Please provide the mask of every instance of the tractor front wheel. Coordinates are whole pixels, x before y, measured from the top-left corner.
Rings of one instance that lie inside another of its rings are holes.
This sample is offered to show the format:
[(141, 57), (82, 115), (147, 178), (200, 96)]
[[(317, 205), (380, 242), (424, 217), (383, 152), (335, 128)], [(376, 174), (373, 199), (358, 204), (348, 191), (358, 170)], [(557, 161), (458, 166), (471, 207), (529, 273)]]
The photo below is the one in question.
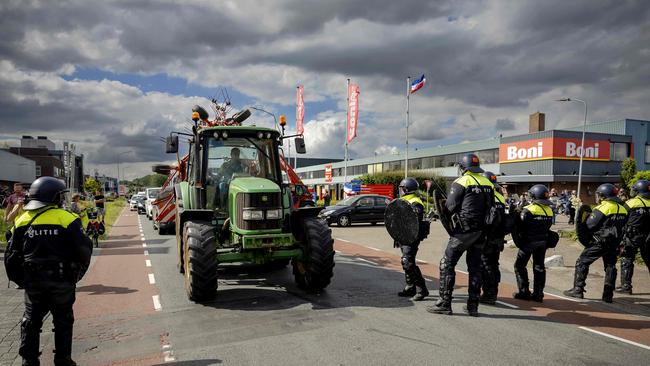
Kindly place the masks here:
[(330, 228), (323, 222), (316, 218), (305, 218), (303, 221), (303, 227), (305, 238), (305, 255), (301, 258), (296, 258), (292, 260), (294, 278), (299, 287), (308, 291), (316, 291), (321, 290), (329, 285), (333, 276), (334, 260), (334, 256), (333, 241)]
[(207, 222), (195, 221), (189, 221), (184, 224), (184, 235), (183, 262), (186, 294), (190, 300), (197, 302), (212, 300), (216, 295), (216, 291), (218, 283), (217, 266), (217, 254), (214, 227)]

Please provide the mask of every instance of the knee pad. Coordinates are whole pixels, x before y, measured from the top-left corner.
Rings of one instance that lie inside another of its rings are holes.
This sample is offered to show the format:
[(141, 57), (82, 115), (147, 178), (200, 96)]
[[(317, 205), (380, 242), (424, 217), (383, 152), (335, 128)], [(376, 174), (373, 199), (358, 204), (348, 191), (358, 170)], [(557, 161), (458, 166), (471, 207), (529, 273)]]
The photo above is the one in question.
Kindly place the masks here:
[(412, 269), (414, 267), (415, 263), (414, 258), (405, 256), (404, 255), (401, 259), (401, 261), (402, 267), (404, 271), (408, 271)]
[(545, 267), (542, 265), (534, 265), (533, 267), (533, 271), (537, 273), (545, 273)]

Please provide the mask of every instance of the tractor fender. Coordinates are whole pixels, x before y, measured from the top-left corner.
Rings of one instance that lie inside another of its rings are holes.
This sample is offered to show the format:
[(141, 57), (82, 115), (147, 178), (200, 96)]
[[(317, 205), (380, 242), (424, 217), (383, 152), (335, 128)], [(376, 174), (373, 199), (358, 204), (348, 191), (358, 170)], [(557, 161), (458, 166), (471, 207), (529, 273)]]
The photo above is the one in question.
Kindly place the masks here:
[(304, 219), (309, 218), (316, 218), (320, 212), (324, 208), (320, 207), (303, 207), (291, 210), (290, 225), (290, 229), (295, 238), (301, 241), (304, 239), (304, 230), (303, 225)]

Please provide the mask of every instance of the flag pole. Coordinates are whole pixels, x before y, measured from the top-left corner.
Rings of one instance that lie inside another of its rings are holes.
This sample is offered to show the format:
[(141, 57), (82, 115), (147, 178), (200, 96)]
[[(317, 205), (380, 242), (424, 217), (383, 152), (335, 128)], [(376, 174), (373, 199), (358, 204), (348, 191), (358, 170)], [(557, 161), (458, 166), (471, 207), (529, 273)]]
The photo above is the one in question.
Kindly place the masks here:
[(409, 143), (409, 110), (410, 88), (410, 76), (408, 76), (407, 79), (407, 93), (406, 114), (406, 144), (405, 165), (405, 179), (408, 175), (408, 165)]
[(348, 78), (347, 81), (347, 94), (346, 113), (347, 117), (346, 118), (346, 129), (345, 150), (345, 154), (344, 158), (345, 162), (344, 169), (344, 178), (343, 187), (345, 190), (345, 183), (347, 180), (348, 153), (349, 130), (349, 106), (350, 98), (349, 100), (350, 95), (349, 91), (350, 83), (350, 78)]
[[(297, 169), (297, 160), (298, 156), (297, 152), (294, 159), (294, 164), (293, 168), (296, 169)], [(296, 115), (298, 111), (298, 105), (296, 105)], [(298, 93), (298, 89), (299, 91), (300, 86), (297, 86), (297, 91)], [(303, 115), (304, 113), (304, 103), (303, 105)], [(305, 121), (301, 122), (304, 123), (304, 122)]]

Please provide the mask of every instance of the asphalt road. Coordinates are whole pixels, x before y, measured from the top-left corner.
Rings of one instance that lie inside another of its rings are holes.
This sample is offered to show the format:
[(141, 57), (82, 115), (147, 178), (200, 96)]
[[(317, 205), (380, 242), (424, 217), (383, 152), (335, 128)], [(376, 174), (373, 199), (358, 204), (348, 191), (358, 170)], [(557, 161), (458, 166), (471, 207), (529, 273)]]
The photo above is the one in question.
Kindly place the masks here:
[[(396, 250), (372, 248), (349, 241), (336, 241), (337, 254), (334, 280), (322, 294), (307, 294), (295, 287), (289, 266), (283, 270), (267, 271), (256, 267), (230, 266), (221, 270), (217, 300), (211, 303), (195, 304), (186, 299), (182, 276), (177, 271), (173, 236), (159, 236), (145, 217), (125, 211), (112, 237), (99, 252), (88, 277), (84, 280), (76, 309), (78, 317), (75, 339), (75, 357), (85, 365), (329, 365), (468, 364), (511, 365), (515, 364), (542, 365), (647, 365), (650, 354), (650, 318), (613, 312), (609, 309), (588, 303), (578, 303), (548, 296), (543, 305), (519, 302), (505, 297), (502, 305), (480, 307), (481, 316), (475, 319), (462, 313), (466, 280), (460, 273), (455, 294), (453, 316), (428, 314), (424, 308), (435, 300), (435, 290), (427, 301), (416, 303), (395, 296), (404, 282)], [(422, 266), (432, 288), (437, 288), (435, 266)], [(636, 345), (610, 336), (638, 341)], [(511, 289), (504, 284), (503, 293)]]

